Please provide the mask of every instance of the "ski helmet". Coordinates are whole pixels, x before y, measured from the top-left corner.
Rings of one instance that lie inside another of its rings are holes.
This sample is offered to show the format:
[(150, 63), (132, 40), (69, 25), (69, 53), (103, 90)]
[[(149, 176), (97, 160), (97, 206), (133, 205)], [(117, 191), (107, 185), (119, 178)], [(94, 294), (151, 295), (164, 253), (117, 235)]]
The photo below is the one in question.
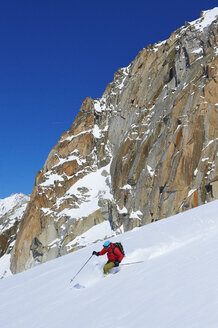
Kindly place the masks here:
[(104, 248), (108, 248), (110, 245), (111, 244), (109, 240), (105, 241), (105, 242), (103, 246)]

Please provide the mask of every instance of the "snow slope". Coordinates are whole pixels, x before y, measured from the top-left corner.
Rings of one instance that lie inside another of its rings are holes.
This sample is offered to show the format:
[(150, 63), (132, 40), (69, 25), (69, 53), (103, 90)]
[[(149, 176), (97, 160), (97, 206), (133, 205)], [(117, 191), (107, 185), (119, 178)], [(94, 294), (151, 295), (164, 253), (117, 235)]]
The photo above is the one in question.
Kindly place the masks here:
[[(36, 267), (27, 271), (0, 281), (0, 327), (9, 328), (58, 328), (62, 327), (91, 328), (134, 328), (138, 327), (159, 328), (218, 328), (218, 216), (217, 218), (218, 200), (167, 219), (130, 231), (119, 236), (119, 240), (123, 243), (126, 253), (123, 263), (134, 261), (145, 261), (139, 264), (122, 266), (119, 272), (103, 278), (102, 273), (102, 267), (106, 260), (105, 256), (92, 258), (73, 282), (69, 284), (70, 279), (75, 275), (90, 256), (93, 250), (101, 250), (102, 242), (96, 244)], [(73, 287), (77, 282), (87, 287), (79, 290)]]

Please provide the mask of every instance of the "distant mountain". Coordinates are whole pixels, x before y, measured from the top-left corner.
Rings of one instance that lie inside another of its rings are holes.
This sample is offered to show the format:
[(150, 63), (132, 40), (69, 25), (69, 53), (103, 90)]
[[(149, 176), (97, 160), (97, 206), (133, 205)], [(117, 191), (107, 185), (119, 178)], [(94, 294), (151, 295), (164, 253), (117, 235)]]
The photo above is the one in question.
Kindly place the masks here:
[(15, 242), (20, 221), (24, 212), (29, 201), (30, 197), (20, 193), (18, 194), (12, 194), (11, 196), (4, 199), (0, 199), (0, 279), (4, 275), (8, 274), (9, 269), (10, 265), (10, 254)]
[(78, 238), (94, 226), (106, 222), (111, 229), (111, 233), (118, 233), (162, 219), (218, 198), (218, 178), (217, 167), (215, 163), (217, 147), (217, 123), (218, 91), (217, 82), (218, 66), (217, 27), (218, 7), (201, 13), (201, 17), (193, 22), (189, 23), (172, 33), (169, 39), (144, 48), (129, 66), (118, 71), (100, 99), (86, 98), (71, 128), (61, 136), (60, 140), (51, 151), (43, 168), (38, 172), (30, 201), (22, 218), (14, 249), (11, 268), (13, 272), (18, 272), (55, 258), (84, 246)]
[(30, 197), (22, 193), (17, 193), (19, 194), (12, 194), (11, 196), (4, 199), (0, 199), (0, 218), (8, 214), (11, 215), (12, 212), (14, 212), (14, 210), (23, 206), (23, 204), (29, 201)]

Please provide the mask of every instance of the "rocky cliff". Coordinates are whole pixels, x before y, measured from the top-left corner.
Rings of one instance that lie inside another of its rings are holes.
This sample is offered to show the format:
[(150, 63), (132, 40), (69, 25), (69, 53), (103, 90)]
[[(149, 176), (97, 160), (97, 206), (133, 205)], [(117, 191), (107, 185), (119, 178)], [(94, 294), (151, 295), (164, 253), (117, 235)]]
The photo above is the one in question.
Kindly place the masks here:
[(37, 174), (31, 198), (22, 219), (13, 252), (12, 271), (16, 273), (74, 250), (80, 247), (77, 237), (94, 226), (108, 222), (114, 232), (125, 231), (158, 220), (218, 198), (218, 190), (216, 156), (218, 135), (217, 130), (217, 118), (218, 100), (217, 75), (218, 67), (217, 26), (218, 8), (202, 13), (199, 19), (184, 26), (172, 33), (168, 40), (149, 46), (142, 50), (130, 65), (117, 71), (114, 75), (114, 79), (108, 86), (100, 99), (86, 98), (71, 128), (61, 136), (60, 140), (51, 151), (43, 168)]

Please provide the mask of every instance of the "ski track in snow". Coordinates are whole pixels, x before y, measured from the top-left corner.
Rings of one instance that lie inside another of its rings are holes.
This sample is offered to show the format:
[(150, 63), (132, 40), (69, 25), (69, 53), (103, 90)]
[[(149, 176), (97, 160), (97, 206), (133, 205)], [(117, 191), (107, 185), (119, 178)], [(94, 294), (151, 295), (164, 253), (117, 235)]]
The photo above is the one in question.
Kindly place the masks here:
[[(134, 265), (120, 266), (120, 271), (104, 278), (102, 270), (103, 266), (107, 260), (105, 256), (93, 256), (71, 284), (69, 283), (91, 255), (93, 250), (99, 251), (102, 247), (102, 241), (70, 254), (36, 267), (20, 274), (0, 280), (0, 327), (9, 328), (55, 328), (72, 326), (78, 328), (90, 327), (95, 328), (133, 328), (137, 327), (162, 328), (217, 328), (218, 318), (218, 234), (218, 200), (167, 219), (136, 229), (112, 238), (111, 241), (122, 241), (126, 254), (122, 264), (139, 261), (145, 261)], [(73, 287), (77, 284), (86, 287), (78, 289)]]

